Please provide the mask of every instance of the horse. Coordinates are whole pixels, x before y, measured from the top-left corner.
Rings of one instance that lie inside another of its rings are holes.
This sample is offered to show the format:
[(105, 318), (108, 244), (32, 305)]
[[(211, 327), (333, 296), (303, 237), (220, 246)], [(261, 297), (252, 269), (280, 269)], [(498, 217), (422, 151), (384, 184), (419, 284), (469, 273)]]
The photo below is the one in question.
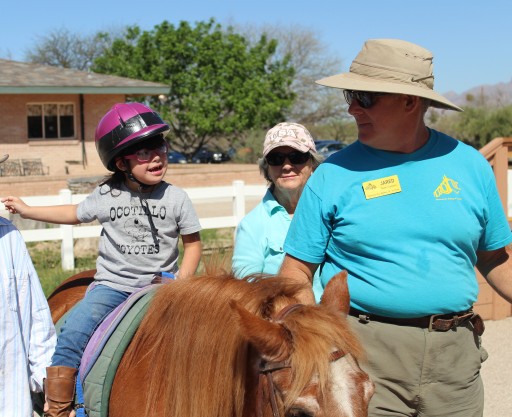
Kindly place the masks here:
[[(109, 416), (220, 417), (367, 417), (368, 403), (374, 391), (374, 385), (358, 363), (365, 358), (363, 349), (346, 320), (350, 302), (345, 271), (330, 279), (319, 305), (297, 304), (297, 294), (305, 288), (281, 276), (253, 276), (238, 280), (230, 273), (218, 272), (160, 284), (140, 325), (122, 358), (114, 378), (109, 404)], [(83, 286), (91, 279), (94, 271), (86, 271), (65, 281), (49, 298), (50, 308), (61, 313), (86, 291)], [(72, 301), (65, 301), (67, 294)]]
[(79, 301), (82, 299), (85, 294), (87, 287), (94, 281), (95, 269), (91, 269), (75, 274), (64, 281), (48, 296), (48, 305), (49, 305), (53, 322), (56, 324), (65, 313)]

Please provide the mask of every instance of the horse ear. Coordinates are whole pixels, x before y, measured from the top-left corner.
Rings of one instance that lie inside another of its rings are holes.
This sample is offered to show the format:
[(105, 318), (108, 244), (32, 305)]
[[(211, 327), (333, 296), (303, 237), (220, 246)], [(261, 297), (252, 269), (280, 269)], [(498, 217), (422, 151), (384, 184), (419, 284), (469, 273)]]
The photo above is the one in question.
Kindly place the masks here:
[(347, 281), (347, 271), (345, 270), (335, 275), (327, 284), (321, 299), (321, 304), (333, 307), (338, 311), (342, 313), (346, 316), (348, 313), (350, 306), (350, 299)]
[(243, 307), (238, 304), (234, 299), (229, 304), (237, 316), (241, 334), (250, 343), (251, 343), (264, 359), (268, 361), (281, 361), (286, 359), (290, 356), (292, 348), (289, 334), (284, 327), (277, 323), (272, 322), (259, 317), (251, 313)]

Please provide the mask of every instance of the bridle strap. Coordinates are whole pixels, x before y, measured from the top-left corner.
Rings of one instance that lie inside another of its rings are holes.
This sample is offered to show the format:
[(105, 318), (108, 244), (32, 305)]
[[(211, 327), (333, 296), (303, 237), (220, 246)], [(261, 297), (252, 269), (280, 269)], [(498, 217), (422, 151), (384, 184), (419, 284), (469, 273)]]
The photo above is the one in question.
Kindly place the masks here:
[(290, 368), (291, 366), (288, 361), (274, 362), (267, 362), (262, 360), (260, 364), (259, 375), (259, 383), (258, 390), (259, 400), (258, 398), (259, 406), (259, 417), (262, 417), (263, 411), (263, 380), (266, 376), (268, 393), (270, 401), (273, 417), (280, 417), (280, 412), (277, 403), (277, 391), (273, 379), (272, 374), (273, 372), (281, 369)]
[(342, 350), (340, 349), (330, 353), (330, 362), (334, 362), (340, 359), (346, 355), (346, 353)]
[(270, 400), (272, 411), (273, 417), (280, 417), (280, 414), (279, 409), (277, 404), (276, 391), (273, 380), (271, 372), (267, 372), (266, 375), (268, 386)]
[(263, 385), (262, 381), (263, 375), (261, 372), (258, 375), (257, 399), (256, 403), (257, 411), (257, 417), (263, 417)]
[(288, 314), (297, 309), (303, 306), (303, 304), (290, 304), (286, 306), (276, 315), (274, 321), (278, 321), (284, 319)]

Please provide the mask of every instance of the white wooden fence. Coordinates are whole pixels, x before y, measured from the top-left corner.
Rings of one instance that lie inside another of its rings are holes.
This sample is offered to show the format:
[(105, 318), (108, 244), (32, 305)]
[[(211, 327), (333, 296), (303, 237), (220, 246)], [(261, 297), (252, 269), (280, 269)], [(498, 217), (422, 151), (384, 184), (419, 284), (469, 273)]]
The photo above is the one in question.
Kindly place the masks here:
[[(232, 198), (232, 211), (227, 216), (199, 218), (203, 229), (211, 229), (231, 227), (236, 227), (245, 214), (247, 197), (263, 197), (267, 187), (263, 185), (245, 185), (244, 181), (234, 180), (231, 186), (184, 188), (193, 203)], [(66, 270), (74, 269), (74, 239), (96, 237), (100, 236), (101, 226), (97, 225), (90, 226), (84, 225), (75, 226), (67, 225), (60, 225), (60, 227), (43, 229), (21, 230), (22, 235), (26, 242), (32, 242), (54, 240), (62, 240), (61, 249), (62, 267)], [(23, 197), (24, 201), (30, 205), (76, 204), (86, 198), (87, 194), (77, 194), (73, 195), (69, 189), (62, 189), (58, 195)], [(508, 216), (512, 219), (512, 170), (508, 170), (508, 181), (509, 187)]]
[[(231, 186), (184, 188), (193, 202), (204, 202), (232, 198), (232, 211), (227, 216), (200, 218), (200, 222), (203, 229), (211, 229), (231, 227), (236, 227), (245, 214), (246, 210), (246, 197), (263, 197), (267, 187), (263, 185), (245, 185), (244, 181), (234, 180)], [(61, 247), (62, 269), (67, 270), (74, 269), (74, 239), (99, 237), (102, 228), (99, 224), (90, 226), (84, 225), (60, 225), (59, 227), (27, 230), (20, 230), (25, 242), (31, 242), (55, 240), (62, 240)], [(41, 206), (63, 204), (77, 204), (86, 198), (88, 194), (71, 194), (70, 189), (62, 189), (58, 195), (22, 197), (28, 205)]]

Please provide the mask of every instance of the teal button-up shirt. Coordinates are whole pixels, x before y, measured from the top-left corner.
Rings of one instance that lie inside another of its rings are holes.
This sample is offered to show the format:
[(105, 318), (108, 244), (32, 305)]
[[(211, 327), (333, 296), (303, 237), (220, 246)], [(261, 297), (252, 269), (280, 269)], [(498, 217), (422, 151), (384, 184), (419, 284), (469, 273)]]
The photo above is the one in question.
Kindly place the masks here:
[[(244, 217), (238, 226), (236, 231), (234, 251), (232, 262), (232, 269), (236, 276), (241, 278), (253, 274), (277, 274), (283, 261), (285, 254), (283, 246), (292, 219), (283, 206), (278, 203), (269, 189), (259, 204)], [(317, 303), (323, 291), (316, 273), (314, 278), (313, 287)]]

